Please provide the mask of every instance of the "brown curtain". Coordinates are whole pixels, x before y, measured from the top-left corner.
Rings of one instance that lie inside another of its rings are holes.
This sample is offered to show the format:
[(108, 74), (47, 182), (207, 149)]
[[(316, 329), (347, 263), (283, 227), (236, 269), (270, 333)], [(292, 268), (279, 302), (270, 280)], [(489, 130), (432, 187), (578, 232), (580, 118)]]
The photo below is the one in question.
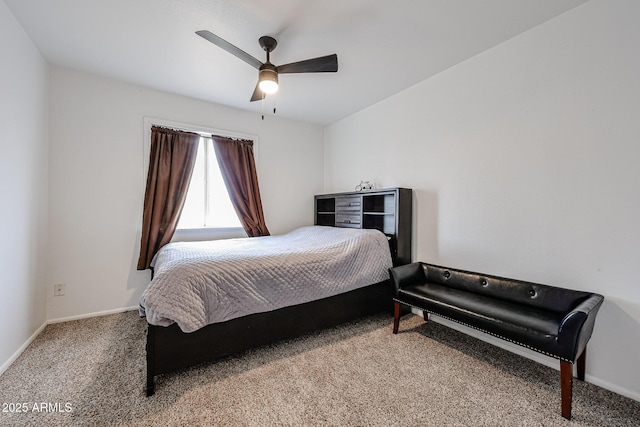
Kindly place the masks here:
[(249, 237), (266, 236), (270, 234), (265, 223), (257, 177), (253, 152), (253, 141), (240, 140), (216, 136), (212, 136), (213, 144), (220, 169), (232, 202), (245, 231)]
[(151, 136), (150, 158), (144, 203), (142, 232), (140, 252), (137, 269), (142, 270), (149, 268), (152, 258), (161, 247), (170, 241), (175, 231), (186, 197), (195, 161), (200, 137), (198, 134), (157, 127), (152, 127)]

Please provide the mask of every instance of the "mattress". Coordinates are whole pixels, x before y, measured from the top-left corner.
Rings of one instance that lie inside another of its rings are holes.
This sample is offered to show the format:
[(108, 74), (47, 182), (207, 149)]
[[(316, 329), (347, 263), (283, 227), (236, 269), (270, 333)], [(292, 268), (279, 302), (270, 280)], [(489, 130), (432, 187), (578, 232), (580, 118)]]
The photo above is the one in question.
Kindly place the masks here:
[(165, 245), (153, 259), (154, 276), (140, 299), (140, 313), (151, 325), (168, 326), (176, 322), (183, 332), (192, 332), (210, 324), (324, 298), (386, 280), (392, 263), (387, 236), (379, 231), (368, 229), (352, 229), (318, 226), (301, 227), (284, 235), (197, 242), (176, 242)]

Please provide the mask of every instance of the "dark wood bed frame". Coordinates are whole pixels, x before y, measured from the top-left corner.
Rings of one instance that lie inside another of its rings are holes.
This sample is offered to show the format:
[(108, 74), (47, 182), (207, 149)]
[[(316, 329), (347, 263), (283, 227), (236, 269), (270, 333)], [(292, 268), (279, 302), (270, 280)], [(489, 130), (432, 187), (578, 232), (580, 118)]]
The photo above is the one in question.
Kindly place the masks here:
[(391, 314), (393, 290), (389, 280), (334, 296), (269, 312), (254, 314), (220, 323), (212, 324), (191, 333), (183, 333), (176, 324), (166, 327), (148, 325), (147, 342), (147, 373), (146, 394), (151, 397), (155, 391), (155, 376), (167, 373), (212, 361), (253, 348), (300, 336), (386, 310)]
[[(254, 314), (207, 326), (191, 333), (183, 333), (177, 324), (165, 327), (148, 324), (146, 351), (147, 371), (146, 394), (151, 397), (155, 392), (155, 379), (157, 375), (165, 374), (215, 360), (253, 348), (304, 335), (322, 329), (351, 321), (386, 310), (391, 315), (393, 308), (393, 289), (389, 279), (378, 283), (326, 298), (262, 313)], [(411, 251), (412, 193), (410, 189), (396, 188), (362, 192), (340, 193), (315, 196), (315, 225), (346, 226), (352, 228), (376, 228), (388, 235), (394, 265), (411, 263)], [(345, 206), (347, 218), (359, 218), (358, 225), (348, 221), (343, 225), (338, 222), (346, 216), (341, 213), (341, 206)], [(354, 197), (360, 200), (360, 211), (356, 211), (350, 202), (347, 206), (339, 200), (353, 201)], [(328, 200), (335, 211), (330, 213), (326, 208)]]

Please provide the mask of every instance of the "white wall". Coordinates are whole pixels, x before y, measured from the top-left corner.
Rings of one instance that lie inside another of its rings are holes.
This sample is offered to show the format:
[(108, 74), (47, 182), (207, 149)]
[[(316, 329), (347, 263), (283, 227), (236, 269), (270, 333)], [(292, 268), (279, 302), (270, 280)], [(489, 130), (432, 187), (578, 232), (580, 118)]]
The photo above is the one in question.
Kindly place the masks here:
[(323, 185), (323, 128), (285, 120), (268, 114), (263, 122), (259, 115), (153, 90), (54, 66), (51, 71), (50, 237), (49, 242), (48, 289), (56, 283), (66, 283), (66, 296), (54, 297), (48, 291), (48, 319), (59, 319), (135, 306), (149, 279), (149, 272), (136, 272), (146, 171), (143, 156), (144, 116), (205, 127), (259, 136), (259, 154), (257, 168), (267, 225), (272, 234), (280, 234), (298, 226), (313, 224), (313, 195), (321, 192)]
[(640, 400), (640, 370), (635, 368), (640, 350), (640, 289), (637, 270), (640, 260), (640, 119), (640, 2), (633, 0), (594, 0), (325, 129), (325, 191), (349, 191), (362, 179), (375, 180), (379, 187), (405, 186), (415, 189), (414, 259), (509, 277), (602, 293), (606, 299), (598, 317), (587, 360), (587, 379)]
[(0, 373), (19, 354), (31, 336), (44, 326), (46, 318), (45, 292), (47, 219), (48, 94), (48, 65), (14, 18), (4, 2), (0, 1), (0, 194), (1, 201), (0, 220), (3, 228), (0, 250)]

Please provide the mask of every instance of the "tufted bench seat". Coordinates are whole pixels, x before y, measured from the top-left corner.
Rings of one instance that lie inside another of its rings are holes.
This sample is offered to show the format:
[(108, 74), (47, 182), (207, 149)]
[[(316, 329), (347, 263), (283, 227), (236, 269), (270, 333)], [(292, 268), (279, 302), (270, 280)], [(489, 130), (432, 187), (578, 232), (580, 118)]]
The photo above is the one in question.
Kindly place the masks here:
[(562, 416), (571, 419), (573, 364), (577, 363), (577, 378), (584, 380), (586, 357), (586, 345), (592, 333), (597, 312), (604, 299), (602, 295), (443, 267), (419, 262), (390, 268), (390, 276), (395, 288), (393, 334), (398, 333), (401, 305), (416, 308), (471, 327), (560, 360)]

